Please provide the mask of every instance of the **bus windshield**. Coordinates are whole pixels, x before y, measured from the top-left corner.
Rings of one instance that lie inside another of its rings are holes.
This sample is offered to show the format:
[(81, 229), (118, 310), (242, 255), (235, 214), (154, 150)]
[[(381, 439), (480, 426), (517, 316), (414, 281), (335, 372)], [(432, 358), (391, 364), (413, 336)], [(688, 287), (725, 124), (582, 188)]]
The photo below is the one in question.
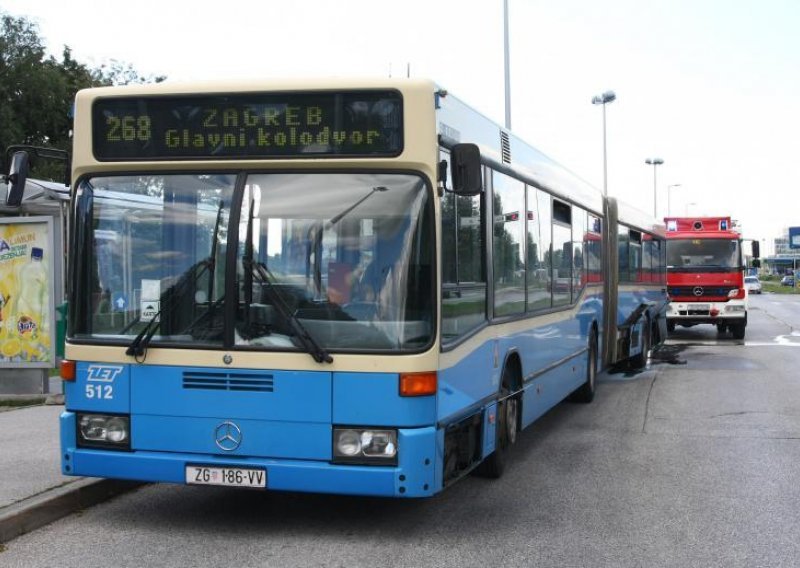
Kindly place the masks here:
[(667, 241), (667, 266), (669, 270), (693, 269), (712, 269), (738, 270), (741, 266), (740, 246), (737, 239), (696, 239), (671, 239)]
[[(322, 349), (336, 351), (419, 351), (433, 340), (432, 204), (424, 181), (418, 175), (366, 173), (253, 173), (237, 185), (236, 174), (93, 177), (80, 184), (76, 210), (76, 246), (81, 260), (75, 263), (75, 285), (92, 291), (70, 316), (74, 339), (129, 342), (144, 330), (150, 333), (150, 345), (197, 346), (269, 350), (309, 350), (305, 332)], [(232, 204), (241, 202), (238, 227), (229, 227)], [(235, 256), (227, 256), (230, 248), (235, 246)]]

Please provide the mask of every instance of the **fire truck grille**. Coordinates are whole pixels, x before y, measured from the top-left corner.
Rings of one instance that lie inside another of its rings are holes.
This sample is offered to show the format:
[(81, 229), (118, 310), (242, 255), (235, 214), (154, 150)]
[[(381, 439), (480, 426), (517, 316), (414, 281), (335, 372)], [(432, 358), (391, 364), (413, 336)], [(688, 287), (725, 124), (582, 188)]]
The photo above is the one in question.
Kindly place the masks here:
[[(717, 286), (713, 287), (691, 286), (677, 286), (668, 288), (668, 292), (671, 297), (689, 297), (703, 300), (711, 298), (728, 298), (728, 294), (733, 290), (739, 290), (735, 287), (721, 287)], [(699, 289), (703, 292), (700, 294), (696, 293)]]

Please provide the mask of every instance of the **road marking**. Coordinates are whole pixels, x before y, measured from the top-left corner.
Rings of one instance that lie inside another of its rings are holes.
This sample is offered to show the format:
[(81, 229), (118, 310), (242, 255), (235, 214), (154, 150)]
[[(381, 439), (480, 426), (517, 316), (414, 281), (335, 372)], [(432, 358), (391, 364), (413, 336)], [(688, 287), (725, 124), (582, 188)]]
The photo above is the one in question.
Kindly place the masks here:
[(800, 347), (800, 332), (796, 331), (792, 331), (790, 334), (780, 335), (775, 337), (772, 342), (746, 342), (744, 346), (749, 346), (753, 347), (758, 346), (771, 346), (794, 347)]
[(670, 338), (663, 343), (666, 345), (677, 345), (700, 346), (738, 346), (744, 343), (740, 340), (729, 339), (715, 340), (693, 339), (688, 338), (684, 339), (678, 339)]

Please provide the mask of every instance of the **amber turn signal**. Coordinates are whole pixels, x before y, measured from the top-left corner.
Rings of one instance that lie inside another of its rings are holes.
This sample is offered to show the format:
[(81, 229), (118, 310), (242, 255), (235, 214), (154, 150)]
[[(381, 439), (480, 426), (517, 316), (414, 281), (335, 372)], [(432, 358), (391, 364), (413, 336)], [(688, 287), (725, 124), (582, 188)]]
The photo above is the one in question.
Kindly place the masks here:
[(426, 396), (435, 394), (437, 390), (437, 372), (421, 372), (419, 373), (400, 373), (400, 387), (399, 391), (401, 396)]
[(76, 378), (76, 365), (75, 361), (63, 359), (60, 364), (60, 376), (62, 380), (67, 381), (74, 381)]

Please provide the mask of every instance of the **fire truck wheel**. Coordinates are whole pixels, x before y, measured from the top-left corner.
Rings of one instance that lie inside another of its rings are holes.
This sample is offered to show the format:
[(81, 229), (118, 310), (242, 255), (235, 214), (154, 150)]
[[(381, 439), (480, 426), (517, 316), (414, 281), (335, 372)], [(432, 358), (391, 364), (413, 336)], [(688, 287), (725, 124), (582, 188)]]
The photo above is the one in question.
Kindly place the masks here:
[(724, 334), (727, 330), (727, 326), (723, 324), (718, 324), (716, 325), (718, 334)]
[(734, 340), (735, 339), (740, 340), (745, 338), (745, 332), (746, 326), (743, 322), (742, 324), (737, 324), (731, 327)]

